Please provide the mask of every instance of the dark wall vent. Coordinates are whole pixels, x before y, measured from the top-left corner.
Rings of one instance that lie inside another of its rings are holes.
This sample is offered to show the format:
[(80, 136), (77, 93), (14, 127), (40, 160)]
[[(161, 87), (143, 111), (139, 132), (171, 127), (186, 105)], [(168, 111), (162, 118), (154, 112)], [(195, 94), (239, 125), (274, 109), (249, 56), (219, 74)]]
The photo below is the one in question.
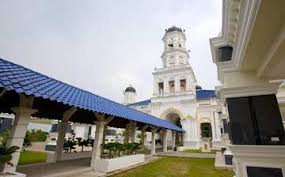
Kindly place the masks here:
[(225, 47), (220, 47), (218, 50), (218, 61), (222, 62), (226, 61), (230, 61), (231, 60), (233, 48), (230, 46), (223, 46)]

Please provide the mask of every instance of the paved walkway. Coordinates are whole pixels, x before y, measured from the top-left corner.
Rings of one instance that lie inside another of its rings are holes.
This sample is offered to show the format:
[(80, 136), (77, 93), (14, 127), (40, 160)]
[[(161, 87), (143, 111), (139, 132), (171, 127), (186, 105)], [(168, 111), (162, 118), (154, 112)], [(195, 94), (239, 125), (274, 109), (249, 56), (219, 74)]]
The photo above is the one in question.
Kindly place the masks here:
[(71, 160), (57, 162), (55, 163), (44, 163), (27, 165), (19, 166), (17, 168), (17, 172), (23, 173), (27, 175), (27, 177), (40, 177), (57, 175), (62, 173), (75, 171), (80, 170), (84, 171), (85, 170), (90, 170), (90, 166), (91, 158), (87, 158), (83, 159)]
[[(54, 163), (43, 163), (27, 165), (18, 166), (17, 168), (17, 172), (23, 173), (27, 175), (27, 177), (97, 177), (106, 176), (106, 174), (100, 173), (93, 171), (90, 167), (91, 158), (83, 158), (85, 159), (67, 160)], [(151, 155), (146, 155), (145, 162), (145, 163), (140, 164), (124, 169), (115, 172), (107, 175), (107, 176), (122, 172), (123, 171), (148, 163), (155, 160), (159, 158)]]
[(157, 154), (160, 156), (164, 156), (179, 157), (194, 158), (215, 158), (215, 154), (199, 153), (192, 153), (182, 152), (171, 151), (167, 152), (161, 152)]

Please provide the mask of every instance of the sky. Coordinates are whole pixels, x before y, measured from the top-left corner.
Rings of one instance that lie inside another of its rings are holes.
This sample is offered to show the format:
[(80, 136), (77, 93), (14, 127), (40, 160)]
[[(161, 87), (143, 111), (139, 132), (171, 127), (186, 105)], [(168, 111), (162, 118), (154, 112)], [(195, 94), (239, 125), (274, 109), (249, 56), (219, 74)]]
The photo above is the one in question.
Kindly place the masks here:
[(166, 29), (174, 25), (186, 29), (187, 47), (190, 51), (190, 57), (189, 61), (194, 71), (199, 85), (206, 89), (212, 89), (218, 84), (216, 68), (212, 61), (209, 42), (209, 38), (217, 36), (221, 29), (221, 22), (222, 4), (221, 0), (110, 0), (86, 0), (82, 1), (74, 0), (62, 0), (58, 1), (44, 0), (0, 0), (0, 58), (6, 59), (62, 81), (92, 92), (118, 102), (122, 102), (124, 89), (130, 84), (137, 89), (137, 101), (150, 98), (153, 91), (153, 78), (152, 73), (155, 67), (160, 68), (162, 64), (161, 56), (163, 49), (162, 38)]

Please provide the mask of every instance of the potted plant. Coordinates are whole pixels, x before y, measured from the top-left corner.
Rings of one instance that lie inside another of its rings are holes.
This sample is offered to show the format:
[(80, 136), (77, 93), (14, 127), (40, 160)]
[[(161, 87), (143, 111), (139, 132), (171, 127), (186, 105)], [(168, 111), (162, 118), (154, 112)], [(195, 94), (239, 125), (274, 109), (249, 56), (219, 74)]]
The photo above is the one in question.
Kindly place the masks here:
[(6, 164), (12, 166), (13, 166), (15, 165), (11, 163), (12, 158), (12, 154), (18, 150), (19, 148), (20, 147), (16, 146), (7, 147), (3, 145), (1, 145), (0, 148), (0, 172), (4, 172), (3, 171)]

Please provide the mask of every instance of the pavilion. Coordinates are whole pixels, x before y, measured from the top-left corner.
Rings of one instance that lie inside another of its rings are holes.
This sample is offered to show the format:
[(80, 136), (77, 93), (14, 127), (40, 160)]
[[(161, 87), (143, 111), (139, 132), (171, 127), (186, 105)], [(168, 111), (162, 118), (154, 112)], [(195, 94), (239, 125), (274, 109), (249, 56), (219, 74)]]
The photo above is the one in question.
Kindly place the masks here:
[[(0, 113), (11, 113), (15, 114), (15, 120), (6, 146), (15, 146), (22, 147), (28, 124), (31, 117), (38, 118), (54, 119), (60, 121), (60, 127), (55, 155), (55, 160), (60, 162), (63, 149), (66, 129), (69, 122), (89, 124), (96, 124), (95, 138), (92, 153), (91, 162), (90, 166), (95, 169), (96, 161), (101, 158), (101, 145), (104, 134), (104, 129), (107, 125), (112, 127), (125, 128), (130, 128), (132, 133), (130, 138), (133, 143), (136, 128), (143, 132), (152, 131), (152, 137), (151, 154), (155, 154), (155, 134), (161, 130), (163, 133), (163, 151), (167, 151), (166, 130), (172, 130), (174, 137), (176, 132), (183, 133), (183, 129), (175, 125), (170, 122), (136, 110), (124, 105), (115, 102), (84, 90), (62, 82), (8, 61), (0, 58)], [(14, 172), (18, 163), (20, 152), (15, 152), (13, 156), (12, 162), (15, 166), (10, 166), (6, 165), (4, 171), (9, 172)], [(175, 147), (175, 142), (171, 145)]]

